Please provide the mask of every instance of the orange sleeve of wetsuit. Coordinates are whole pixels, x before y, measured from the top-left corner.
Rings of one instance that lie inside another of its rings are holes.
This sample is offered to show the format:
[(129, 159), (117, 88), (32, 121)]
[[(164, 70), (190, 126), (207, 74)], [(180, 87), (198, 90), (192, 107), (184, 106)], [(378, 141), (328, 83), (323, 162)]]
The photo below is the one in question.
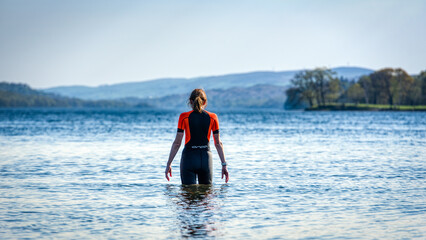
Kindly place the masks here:
[(188, 118), (190, 114), (192, 111), (188, 112), (186, 112), (181, 114), (179, 118), (177, 130), (177, 132), (185, 132), (185, 144), (189, 142), (191, 138), (191, 134), (190, 132)]
[(211, 117), (212, 117), (213, 123), (211, 129), (213, 132), (213, 134), (219, 133), (219, 123), (218, 118), (216, 114), (212, 114)]
[[(213, 132), (213, 134), (218, 134), (219, 132), (219, 123), (217, 115), (213, 113), (209, 113), (211, 120), (210, 127), (207, 138), (210, 140), (210, 133)], [(214, 137), (214, 141), (216, 145), (216, 140)]]
[(185, 114), (183, 113), (181, 114), (180, 114), (178, 122), (177, 132), (184, 132), (184, 122)]

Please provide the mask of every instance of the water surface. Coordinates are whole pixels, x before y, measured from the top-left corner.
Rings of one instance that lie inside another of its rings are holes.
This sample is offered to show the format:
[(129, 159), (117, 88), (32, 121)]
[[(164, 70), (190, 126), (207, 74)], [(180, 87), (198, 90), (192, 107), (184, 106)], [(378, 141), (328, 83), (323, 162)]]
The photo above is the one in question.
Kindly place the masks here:
[(220, 162), (214, 147), (214, 185), (181, 186), (179, 172), (180, 151), (173, 163), (173, 178), (169, 183), (164, 177), (164, 168), (176, 130), (179, 113), (175, 111), (135, 110), (0, 109), (0, 235), (2, 239), (31, 238), (80, 239), (131, 238), (176, 239), (182, 238), (293, 239), (313, 238), (334, 239), (424, 239), (426, 235), (426, 113), (416, 112), (291, 112), (268, 110), (257, 111), (241, 110), (218, 112), (222, 139), (229, 167), (230, 181), (226, 185), (220, 177)]

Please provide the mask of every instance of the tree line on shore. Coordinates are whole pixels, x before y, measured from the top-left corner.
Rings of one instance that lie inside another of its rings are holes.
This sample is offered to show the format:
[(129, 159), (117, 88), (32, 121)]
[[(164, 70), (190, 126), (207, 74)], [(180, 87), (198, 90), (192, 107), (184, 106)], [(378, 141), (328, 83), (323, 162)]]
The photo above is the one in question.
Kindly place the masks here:
[(360, 77), (359, 79), (351, 80), (336, 77), (334, 72), (327, 68), (317, 68), (312, 70), (305, 70), (296, 74), (292, 80), (292, 87), (286, 90), (287, 98), (285, 105), (286, 108), (306, 108), (319, 107), (332, 104), (343, 104), (347, 103), (358, 104), (376, 104), (387, 105), (391, 108), (403, 105), (426, 105), (426, 71), (422, 71), (417, 75), (411, 76), (404, 70), (400, 68), (385, 68)]
[[(294, 75), (291, 87), (286, 90), (287, 98), (284, 107), (288, 109), (303, 108), (317, 108), (333, 106), (343, 106), (356, 105), (355, 109), (361, 109), (359, 105), (373, 105), (373, 107), (382, 106), (386, 108), (401, 109), (405, 106), (413, 106), (417, 109), (426, 110), (426, 71), (422, 71), (417, 75), (411, 76), (402, 69), (385, 68), (355, 79), (338, 78), (331, 69), (323, 68), (318, 68), (311, 70), (301, 71)], [(156, 102), (172, 106), (180, 98), (184, 99), (186, 95), (178, 96), (171, 96), (159, 99), (144, 99), (130, 98), (114, 100), (101, 100), (95, 101), (66, 97), (35, 90), (24, 84), (0, 82), (0, 107), (99, 107), (103, 108), (136, 107), (153, 107), (159, 105)], [(284, 89), (271, 85), (258, 85), (248, 88), (234, 88), (227, 90), (219, 89), (209, 91), (215, 107), (232, 107), (234, 103), (238, 106), (257, 107), (267, 107), (278, 106), (285, 98), (282, 93)], [(265, 92), (270, 93), (265, 98)]]

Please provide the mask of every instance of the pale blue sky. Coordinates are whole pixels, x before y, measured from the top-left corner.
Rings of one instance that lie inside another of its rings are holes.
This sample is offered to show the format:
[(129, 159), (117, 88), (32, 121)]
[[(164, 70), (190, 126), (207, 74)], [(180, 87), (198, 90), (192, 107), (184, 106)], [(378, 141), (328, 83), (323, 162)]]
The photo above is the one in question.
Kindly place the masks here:
[(387, 67), (402, 67), (410, 73), (417, 73), (426, 68), (426, 1), (416, 0), (397, 1), (393, 0), (283, 0), (279, 1), (265, 0), (252, 1), (222, 0), (137, 1), (77, 0), (68, 1), (46, 0), (0, 0), (0, 81), (27, 83), (37, 88), (65, 85), (97, 85), (146, 80), (164, 77), (192, 77), (262, 70), (273, 70), (278, 71), (317, 67), (358, 66), (376, 69)]

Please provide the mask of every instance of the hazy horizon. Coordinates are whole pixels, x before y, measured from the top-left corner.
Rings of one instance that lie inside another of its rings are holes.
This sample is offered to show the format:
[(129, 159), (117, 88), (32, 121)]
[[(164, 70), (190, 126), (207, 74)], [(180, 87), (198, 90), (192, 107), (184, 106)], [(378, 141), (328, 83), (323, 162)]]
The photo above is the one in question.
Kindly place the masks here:
[(287, 71), (319, 67), (361, 67), (375, 70), (386, 67), (401, 67), (412, 75), (426, 69), (426, 33), (424, 29), (426, 22), (426, 2), (418, 0), (406, 2), (397, 0), (383, 1), (378, 0), (320, 1), (305, 0), (301, 1), (217, 1), (213, 2), (181, 1), (83, 1), (61, 2), (50, 0), (34, 1), (16, 1), (0, 0), (0, 81), (26, 83), (35, 88), (77, 85), (94, 86), (151, 80), (161, 78), (188, 78), (260, 71)]
[[(40, 89), (44, 89), (58, 87), (78, 86), (87, 87), (97, 87), (110, 85), (121, 84), (132, 83), (143, 82), (154, 81), (164, 79), (192, 79), (208, 77), (215, 77), (231, 75), (245, 74), (259, 72), (287, 72), (303, 70), (305, 69), (300, 69), (278, 70), (263, 70), (259, 69), (261, 70), (256, 70), (244, 72), (234, 72), (219, 74), (206, 75), (189, 77), (181, 77), (177, 76), (163, 77), (151, 79), (146, 79), (131, 81), (124, 81), (115, 83), (105, 84), (101, 84), (103, 83), (96, 85), (81, 84), (75, 85), (77, 84), (65, 85), (60, 85), (42, 88), (37, 88)], [(365, 69), (376, 70), (371, 68), (356, 66), (337, 66), (335, 67), (330, 67), (331, 69), (340, 68), (361, 68)], [(320, 67), (322, 66), (317, 66)]]

